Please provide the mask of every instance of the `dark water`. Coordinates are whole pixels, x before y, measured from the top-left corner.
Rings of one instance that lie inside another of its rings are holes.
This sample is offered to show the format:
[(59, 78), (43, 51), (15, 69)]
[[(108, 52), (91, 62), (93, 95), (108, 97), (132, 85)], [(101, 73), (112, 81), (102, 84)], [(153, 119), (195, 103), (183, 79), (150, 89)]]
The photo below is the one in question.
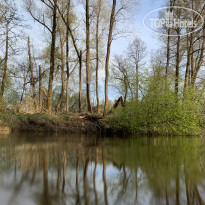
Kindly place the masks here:
[(129, 205), (136, 204), (149, 205), (172, 204), (204, 204), (205, 200), (205, 140), (197, 138), (185, 138), (180, 137), (170, 138), (165, 137), (159, 138), (132, 138), (126, 139), (116, 138), (112, 139), (108, 138), (103, 139), (89, 136), (68, 136), (57, 135), (51, 136), (44, 134), (17, 134), (8, 135), (0, 135), (0, 205), (48, 205), (97, 204), (114, 204), (119, 205), (124, 204)]

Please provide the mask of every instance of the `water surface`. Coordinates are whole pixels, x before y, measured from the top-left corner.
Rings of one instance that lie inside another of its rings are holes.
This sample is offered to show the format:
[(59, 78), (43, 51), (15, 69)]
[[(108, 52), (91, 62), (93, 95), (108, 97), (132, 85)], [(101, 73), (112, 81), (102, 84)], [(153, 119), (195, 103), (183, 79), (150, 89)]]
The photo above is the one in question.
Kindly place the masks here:
[(140, 204), (144, 205), (176, 204), (205, 204), (205, 143), (204, 139), (196, 138), (178, 137), (170, 138), (166, 137), (156, 138), (150, 138), (140, 137), (121, 139), (123, 138), (98, 138), (94, 136), (57, 135), (22, 133), (17, 133), (9, 135), (0, 135), (0, 205), (70, 205), (74, 204), (97, 205), (105, 204), (128, 205)]

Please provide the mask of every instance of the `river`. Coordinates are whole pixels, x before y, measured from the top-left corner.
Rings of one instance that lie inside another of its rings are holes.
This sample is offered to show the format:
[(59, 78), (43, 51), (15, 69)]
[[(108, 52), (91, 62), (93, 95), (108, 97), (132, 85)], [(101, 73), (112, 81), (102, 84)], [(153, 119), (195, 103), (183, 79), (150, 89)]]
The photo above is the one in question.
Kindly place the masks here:
[(123, 138), (117, 137), (111, 138), (107, 137), (101, 138), (95, 136), (85, 135), (80, 135), (33, 133), (14, 133), (10, 134), (0, 134), (0, 205), (73, 205), (71, 204), (99, 205), (103, 204), (108, 205), (132, 205), (137, 204), (141, 205), (182, 204), (205, 204), (205, 140), (200, 138), (182, 137), (135, 137)]

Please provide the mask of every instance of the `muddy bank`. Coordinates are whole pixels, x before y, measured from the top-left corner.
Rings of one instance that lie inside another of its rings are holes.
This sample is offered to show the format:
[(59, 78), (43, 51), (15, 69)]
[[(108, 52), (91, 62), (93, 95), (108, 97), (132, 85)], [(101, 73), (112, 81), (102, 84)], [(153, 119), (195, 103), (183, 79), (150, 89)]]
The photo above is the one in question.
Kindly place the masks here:
[(101, 116), (96, 115), (92, 114), (84, 113), (82, 114), (72, 114), (68, 115), (64, 114), (60, 114), (56, 115), (52, 114), (0, 114), (0, 131), (11, 131), (9, 132), (17, 131), (21, 131), (42, 132), (53, 132), (76, 133), (105, 133), (110, 132), (110, 126), (106, 123), (106, 119)]

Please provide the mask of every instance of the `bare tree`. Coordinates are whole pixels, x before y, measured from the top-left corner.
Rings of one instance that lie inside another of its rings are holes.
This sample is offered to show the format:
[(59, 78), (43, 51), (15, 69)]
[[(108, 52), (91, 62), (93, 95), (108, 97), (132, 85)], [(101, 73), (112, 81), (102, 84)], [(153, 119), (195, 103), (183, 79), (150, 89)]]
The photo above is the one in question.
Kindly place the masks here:
[[(66, 89), (66, 112), (69, 113), (69, 79), (70, 75), (69, 70), (69, 31), (66, 27), (66, 68), (67, 74)], [(70, 22), (70, 12), (71, 0), (68, 0), (67, 11), (67, 24), (71, 23)]]
[(61, 105), (62, 100), (64, 95), (65, 87), (65, 74), (64, 76), (65, 70), (64, 71), (65, 66), (64, 55), (64, 50), (65, 38), (64, 40), (62, 36), (60, 36), (60, 48), (61, 52), (60, 50), (61, 54), (60, 53), (61, 57), (61, 65), (58, 66), (61, 68), (61, 83), (62, 83), (60, 96), (59, 97), (56, 108), (56, 112), (58, 112)]
[[(108, 38), (107, 43), (107, 48), (105, 66), (105, 99), (104, 112), (104, 116), (107, 115), (108, 109), (108, 90), (109, 72), (109, 65), (111, 50), (111, 46), (113, 38), (113, 32), (116, 26), (118, 20), (118, 23), (127, 17), (125, 17), (126, 12), (131, 14), (132, 9), (136, 7), (135, 6), (137, 2), (137, 0), (118, 0), (120, 1), (113, 0), (111, 12), (110, 21)], [(118, 33), (119, 36), (123, 36), (121, 32), (120, 33), (120, 34)]]
[(81, 94), (82, 96), (81, 91), (82, 93), (81, 85), (82, 87), (81, 78), (82, 62), (82, 52), (78, 47), (76, 41), (76, 37), (75, 39), (74, 33), (71, 27), (70, 22), (66, 21), (66, 20), (63, 14), (64, 12), (62, 11), (57, 3), (58, 2), (55, 2), (55, 6), (56, 6), (59, 13), (63, 21), (66, 26), (69, 33), (75, 50), (78, 58), (79, 64), (79, 80), (80, 78), (79, 83), (79, 112), (81, 112)]
[(38, 112), (38, 105), (36, 92), (35, 88), (35, 84), (33, 72), (33, 66), (31, 54), (30, 39), (29, 35), (28, 37), (28, 47), (29, 63), (30, 78), (30, 82), (32, 89), (32, 96), (36, 112)]
[(135, 70), (136, 82), (135, 80), (136, 84), (136, 99), (138, 102), (139, 96), (139, 71), (140, 67), (144, 64), (142, 62), (145, 56), (146, 50), (146, 46), (144, 42), (140, 39), (139, 38), (135, 38), (135, 39), (128, 47), (128, 58), (131, 60), (135, 67), (136, 71)]
[(53, 85), (54, 76), (55, 60), (55, 52), (56, 38), (57, 18), (57, 8), (56, 4), (57, 0), (41, 0), (42, 4), (44, 4), (46, 8), (50, 10), (52, 14), (52, 20), (50, 19), (48, 20), (52, 22), (51, 28), (48, 24), (45, 19), (45, 16), (38, 12), (43, 10), (40, 10), (32, 0), (24, 0), (26, 8), (26, 9), (34, 20), (41, 24), (45, 28), (50, 32), (51, 36), (51, 41), (50, 60), (50, 65), (49, 80), (48, 84), (47, 103), (47, 110), (48, 112), (52, 112), (52, 105)]
[(129, 95), (130, 92), (132, 96), (132, 74), (131, 70), (129, 62), (128, 64), (128, 59), (121, 55), (115, 55), (114, 57), (114, 61), (111, 74), (112, 83), (110, 85), (116, 89), (117, 89), (119, 93), (123, 96), (124, 100), (123, 104), (125, 104)]
[(111, 48), (112, 38), (113, 30), (115, 21), (116, 13), (115, 15), (116, 9), (116, 0), (113, 0), (113, 2), (111, 14), (110, 20), (109, 33), (107, 45), (106, 64), (105, 62), (105, 75), (106, 73), (105, 80), (105, 100), (104, 111), (104, 115), (107, 115), (108, 109), (108, 89), (109, 73), (109, 64)]
[(42, 110), (42, 69), (40, 65), (39, 66), (39, 112), (43, 111)]
[(8, 43), (9, 39), (9, 21), (7, 21), (6, 30), (6, 50), (5, 59), (4, 68), (2, 81), (1, 90), (0, 96), (3, 96), (5, 88), (7, 75), (8, 63), (8, 48), (9, 44), (8, 46), (9, 41)]
[(47, 108), (49, 112), (52, 112), (52, 96), (53, 92), (52, 88), (53, 84), (54, 71), (55, 65), (55, 49), (56, 37), (57, 15), (56, 1), (57, 0), (53, 0), (54, 2), (53, 8), (52, 6), (51, 8), (53, 13), (52, 26), (52, 33), (51, 31), (52, 37), (51, 48), (50, 61), (50, 65), (49, 82), (48, 87), (47, 104)]
[[(4, 9), (1, 10), (0, 19), (0, 23), (4, 24), (2, 25), (4, 31), (5, 29), (5, 33), (1, 33), (3, 34), (0, 36), (5, 36), (5, 53), (3, 70), (3, 74), (0, 92), (0, 93), (1, 98), (4, 94), (5, 89), (6, 85), (8, 68), (8, 64), (9, 56), (13, 55), (13, 54), (17, 55), (18, 54), (18, 50), (14, 48), (17, 41), (19, 39), (22, 32), (22, 20), (19, 15), (16, 6), (13, 2), (9, 1), (2, 1), (2, 5), (0, 6)], [(19, 48), (18, 48), (19, 51), (21, 49)]]
[(99, 90), (98, 85), (98, 79), (99, 63), (99, 29), (100, 17), (102, 4), (102, 0), (98, 0), (96, 8), (96, 38), (95, 36), (96, 40), (95, 38), (96, 42), (96, 90), (97, 106), (97, 112), (99, 115), (99, 93), (98, 88)]
[(87, 108), (90, 113), (92, 110), (91, 101), (90, 84), (90, 22), (89, 5), (89, 0), (86, 0), (86, 78), (87, 94), (87, 106), (88, 106)]

